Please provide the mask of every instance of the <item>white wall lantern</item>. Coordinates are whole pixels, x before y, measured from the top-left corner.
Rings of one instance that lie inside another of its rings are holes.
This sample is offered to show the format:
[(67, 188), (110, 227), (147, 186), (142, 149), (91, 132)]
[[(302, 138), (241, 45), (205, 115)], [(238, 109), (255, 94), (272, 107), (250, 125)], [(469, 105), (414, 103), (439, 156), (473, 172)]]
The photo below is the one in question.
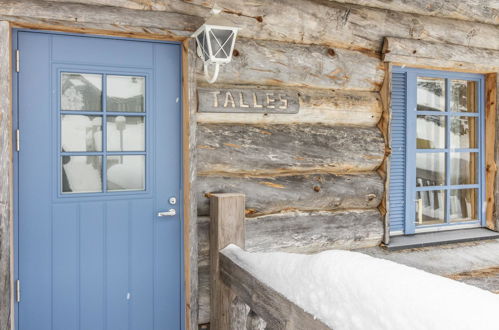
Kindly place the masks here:
[[(215, 82), (218, 76), (220, 65), (228, 63), (231, 61), (236, 38), (239, 28), (231, 26), (225, 22), (222, 17), (218, 16), (219, 10), (211, 10), (215, 14), (209, 18), (193, 35), (197, 42), (197, 53), (204, 63), (204, 72), (206, 80), (210, 83)], [(209, 64), (215, 65), (215, 70), (211, 78), (208, 70)]]

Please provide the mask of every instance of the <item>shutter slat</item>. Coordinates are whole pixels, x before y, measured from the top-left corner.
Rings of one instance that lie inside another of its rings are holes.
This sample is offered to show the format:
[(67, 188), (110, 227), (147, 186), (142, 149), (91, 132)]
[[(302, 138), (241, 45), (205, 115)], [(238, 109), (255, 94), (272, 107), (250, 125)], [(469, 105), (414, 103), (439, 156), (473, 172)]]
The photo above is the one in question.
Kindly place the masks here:
[(392, 77), (391, 110), (392, 114), (391, 127), (391, 141), (392, 151), (390, 159), (389, 215), (390, 227), (390, 231), (400, 231), (404, 229), (406, 200), (406, 174), (405, 170), (406, 166), (406, 105), (407, 101), (406, 88), (406, 73), (401, 73), (393, 72)]

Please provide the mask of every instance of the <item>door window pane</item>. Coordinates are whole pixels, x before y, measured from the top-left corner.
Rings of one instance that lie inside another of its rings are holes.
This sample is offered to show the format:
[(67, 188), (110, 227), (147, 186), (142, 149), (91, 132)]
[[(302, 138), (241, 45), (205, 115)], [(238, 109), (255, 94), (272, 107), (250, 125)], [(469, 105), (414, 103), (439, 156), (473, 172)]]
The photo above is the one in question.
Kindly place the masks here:
[(102, 150), (102, 116), (70, 115), (61, 115), (61, 152), (67, 152), (82, 151), (93, 152)]
[(437, 190), (433, 191), (420, 191), (416, 193), (416, 225), (423, 225), (440, 224), (445, 222), (445, 207), (446, 203), (445, 198), (446, 192), (443, 190)]
[(107, 156), (107, 191), (145, 190), (145, 156), (141, 155), (116, 155), (116, 156)]
[(475, 153), (462, 152), (460, 153), (451, 153), (451, 185), (477, 184), (478, 183), (476, 170), (477, 168), (478, 155)]
[(63, 193), (79, 193), (102, 192), (102, 156), (62, 156), (62, 189)]
[(107, 78), (107, 111), (120, 112), (144, 112), (145, 90), (145, 78), (136, 76), (115, 76), (109, 75)]
[(470, 221), (478, 219), (478, 209), (477, 205), (478, 189), (463, 189), (459, 190), (450, 190), (450, 222)]
[(445, 184), (445, 153), (441, 152), (437, 153), (416, 153), (416, 186), (420, 187), (423, 186), (439, 186)]
[(102, 111), (102, 76), (98, 74), (68, 73), (61, 73), (61, 110), (68, 110), (91, 111)]
[(450, 103), (451, 111), (456, 112), (477, 112), (477, 90), (475, 81), (457, 80), (451, 80), (451, 88)]
[(445, 111), (445, 79), (439, 78), (421, 77), (417, 77), (417, 110), (423, 111)]
[(450, 132), (451, 148), (478, 148), (477, 137), (477, 117), (451, 117), (451, 130)]
[(140, 116), (107, 116), (107, 151), (145, 151), (145, 134), (144, 117)]
[(417, 149), (424, 149), (445, 148), (445, 116), (434, 116), (424, 115), (422, 116), (417, 116), (416, 132), (417, 144)]

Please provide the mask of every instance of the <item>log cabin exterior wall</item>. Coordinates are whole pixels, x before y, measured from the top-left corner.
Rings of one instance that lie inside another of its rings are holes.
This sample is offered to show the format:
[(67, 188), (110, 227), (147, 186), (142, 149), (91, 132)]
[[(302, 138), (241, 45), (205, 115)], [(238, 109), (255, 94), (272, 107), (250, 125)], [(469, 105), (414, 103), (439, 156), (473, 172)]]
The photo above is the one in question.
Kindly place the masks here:
[[(191, 217), (189, 231), (190, 258), (189, 287), (192, 297), (188, 300), (190, 329), (209, 321), (208, 252), (208, 202), (210, 194), (220, 192), (246, 193), (247, 242), (249, 250), (280, 250), (309, 253), (331, 248), (351, 249), (379, 245), (387, 231), (383, 225), (386, 171), (386, 163), (389, 152), (388, 136), (389, 104), (382, 86), (388, 86), (382, 46), (385, 37), (416, 40), (422, 44), (451, 45), (464, 53), (470, 47), (478, 51), (471, 52), (470, 61), (499, 51), (499, 14), (493, 0), (485, 0), (480, 7), (454, 0), (448, 3), (423, 0), (394, 2), (354, 0), (257, 0), (249, 2), (240, 0), (0, 0), (0, 19), (17, 27), (157, 39), (186, 40), (210, 15), (210, 9), (216, 4), (226, 19), (241, 28), (231, 63), (223, 67), (215, 86), (208, 85), (204, 80), (201, 61), (194, 55), (193, 42), (188, 46), (189, 56), (187, 75), (189, 85), (184, 96), (192, 122), (183, 129), (191, 132), (190, 139), (183, 149), (189, 151), (191, 193), (188, 197)], [(296, 114), (196, 113), (196, 86), (204, 88), (277, 89), (298, 92), (300, 111)], [(9, 228), (11, 204), (8, 185), (2, 185), (0, 228)], [(0, 270), (8, 266), (5, 256), (12, 254), (4, 239), (0, 246)], [(3, 140), (1, 169), (9, 168), (11, 151)], [(8, 126), (8, 110), (0, 101), (2, 128)], [(0, 275), (0, 284), (10, 289), (8, 273)], [(479, 66), (480, 72), (489, 72), (485, 59)], [(9, 171), (2, 171), (2, 183), (8, 182)], [(463, 70), (473, 70), (472, 62), (467, 62)], [(7, 329), (7, 323), (0, 320), (0, 330)], [(3, 94), (10, 89), (1, 83)], [(461, 57), (450, 64), (463, 62)], [(399, 58), (408, 55), (400, 51)]]

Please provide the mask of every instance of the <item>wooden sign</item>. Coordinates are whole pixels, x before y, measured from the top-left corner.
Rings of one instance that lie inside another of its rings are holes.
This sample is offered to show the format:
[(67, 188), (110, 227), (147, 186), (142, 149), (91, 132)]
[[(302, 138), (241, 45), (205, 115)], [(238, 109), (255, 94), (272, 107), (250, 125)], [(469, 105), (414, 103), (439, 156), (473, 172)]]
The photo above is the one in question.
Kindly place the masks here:
[(280, 90), (243, 89), (220, 89), (198, 88), (199, 107), (197, 111), (202, 112), (231, 113), (274, 113), (289, 114), (298, 113), (299, 109), (299, 102), (298, 93)]

